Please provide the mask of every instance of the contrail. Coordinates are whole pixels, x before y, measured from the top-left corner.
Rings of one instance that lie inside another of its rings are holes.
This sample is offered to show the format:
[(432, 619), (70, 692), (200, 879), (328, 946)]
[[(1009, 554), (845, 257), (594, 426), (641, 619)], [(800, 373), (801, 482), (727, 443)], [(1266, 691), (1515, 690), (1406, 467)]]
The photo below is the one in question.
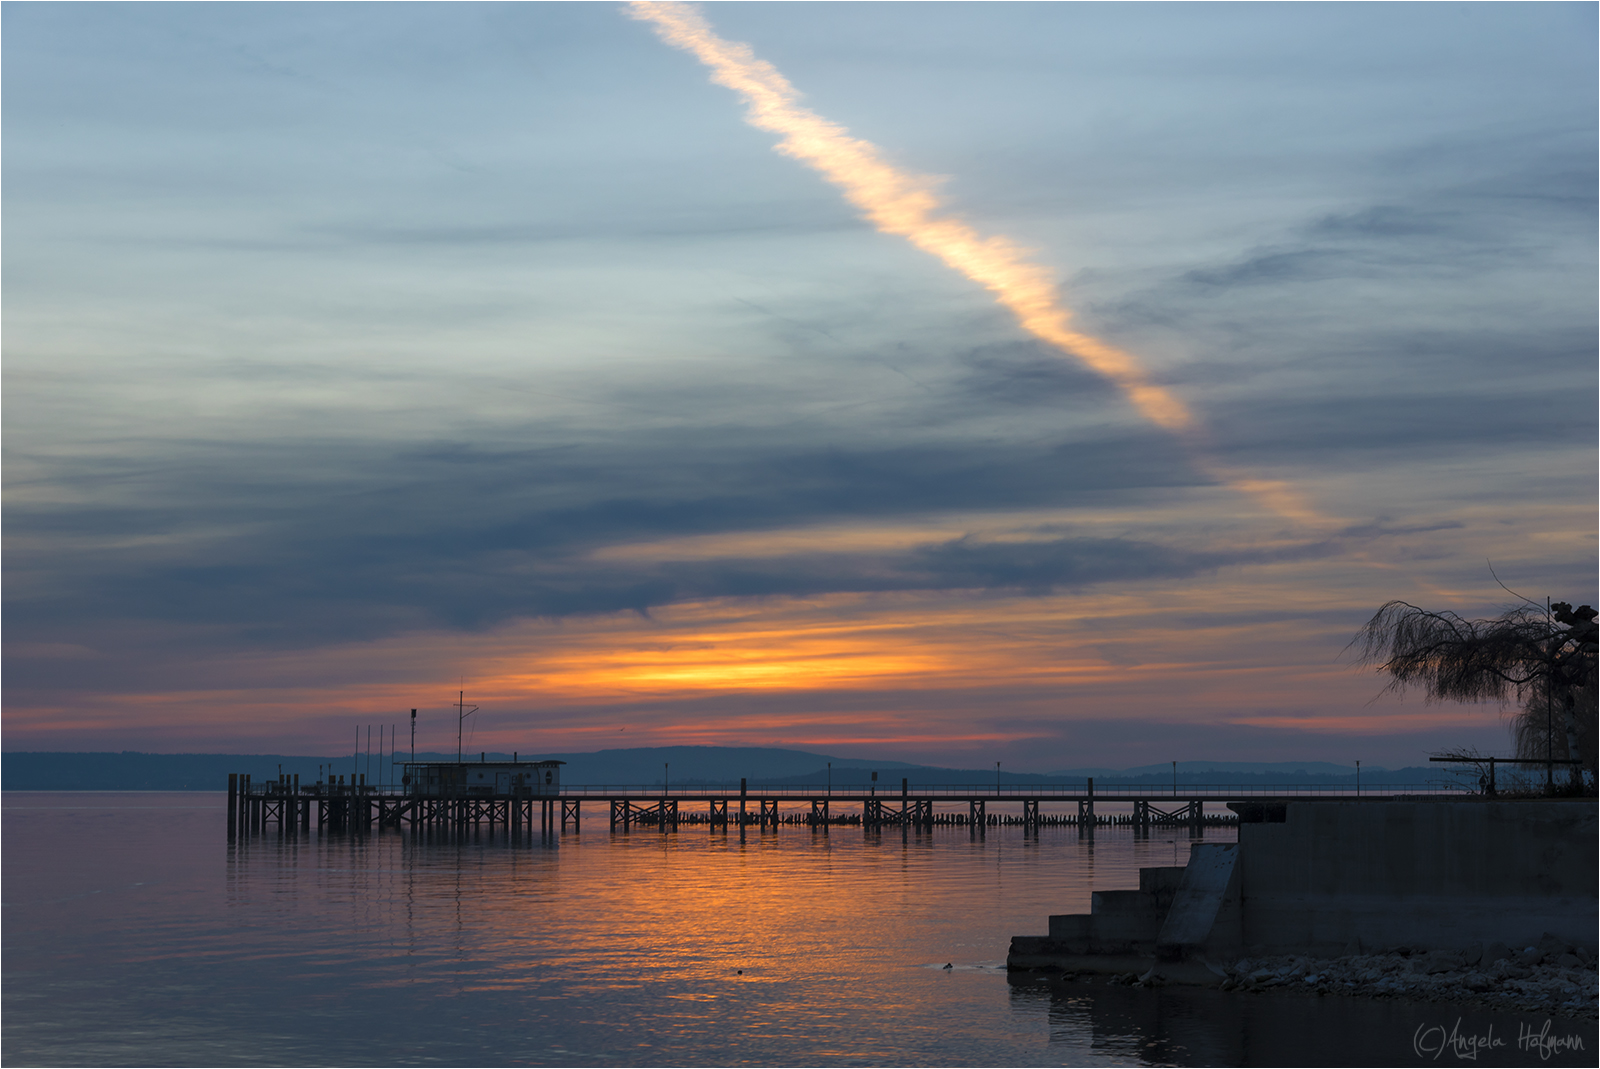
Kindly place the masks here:
[[(995, 294), (997, 301), (1012, 311), (1023, 329), (1052, 348), (1074, 357), (1115, 384), (1146, 419), (1183, 437), (1192, 447), (1201, 448), (1202, 429), (1183, 401), (1153, 380), (1134, 355), (1071, 327), (1072, 311), (1062, 304), (1051, 270), (1030, 260), (1026, 251), (1004, 236), (985, 236), (956, 216), (936, 213), (942, 206), (932, 177), (904, 171), (887, 162), (879, 148), (799, 104), (800, 93), (772, 65), (756, 57), (748, 45), (721, 39), (693, 6), (687, 3), (631, 0), (631, 17), (652, 23), (662, 40), (694, 55), (712, 71), (712, 80), (737, 92), (746, 101), (748, 123), (782, 137), (776, 149), (807, 164), (843, 190), (845, 196), (880, 231), (901, 236)], [(1244, 478), (1226, 471), (1202, 450), (1195, 463), (1202, 471), (1259, 500), (1278, 513), (1302, 521), (1327, 522), (1281, 482)]]

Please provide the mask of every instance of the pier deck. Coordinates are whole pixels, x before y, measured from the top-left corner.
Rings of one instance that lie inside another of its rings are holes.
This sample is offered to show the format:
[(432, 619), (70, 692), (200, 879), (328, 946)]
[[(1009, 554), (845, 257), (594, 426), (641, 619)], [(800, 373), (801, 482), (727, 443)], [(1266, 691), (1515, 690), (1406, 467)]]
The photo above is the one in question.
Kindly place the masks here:
[(936, 786), (914, 788), (904, 782), (899, 793), (803, 787), (753, 788), (567, 787), (547, 794), (528, 789), (509, 792), (418, 793), (399, 788), (320, 783), (303, 787), (292, 776), (257, 785), (246, 775), (229, 775), (229, 836), (316, 829), (364, 832), (386, 828), (493, 828), (532, 832), (580, 831), (584, 809), (606, 819), (610, 830), (655, 828), (666, 833), (687, 826), (773, 830), (782, 826), (929, 829), (940, 826), (965, 826), (975, 835), (995, 826), (1071, 826), (1090, 836), (1096, 827), (1125, 826), (1140, 832), (1179, 826), (1200, 834), (1204, 828), (1235, 824), (1240, 817), (1225, 808), (1231, 803), (1250, 803), (1269, 811), (1291, 801), (1360, 799), (1380, 802), (1419, 794), (1458, 795), (1461, 791), (1428, 789), (1397, 795), (1379, 791), (1242, 789), (1218, 786), (1164, 793), (1143, 789), (1006, 789)]

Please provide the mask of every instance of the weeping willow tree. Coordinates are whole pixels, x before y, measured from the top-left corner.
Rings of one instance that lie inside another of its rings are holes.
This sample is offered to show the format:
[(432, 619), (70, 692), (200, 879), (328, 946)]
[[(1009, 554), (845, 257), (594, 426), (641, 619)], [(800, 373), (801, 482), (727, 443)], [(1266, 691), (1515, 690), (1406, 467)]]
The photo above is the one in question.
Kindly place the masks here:
[(1351, 642), (1359, 661), (1391, 677), (1387, 690), (1400, 693), (1419, 687), (1428, 701), (1516, 701), (1520, 707), (1511, 724), (1519, 758), (1583, 761), (1571, 771), (1577, 781), (1581, 768), (1596, 769), (1596, 704), (1597, 614), (1593, 607), (1556, 603), (1546, 608), (1516, 607), (1490, 620), (1469, 620), (1451, 612), (1432, 612), (1402, 601), (1391, 601), (1378, 610)]

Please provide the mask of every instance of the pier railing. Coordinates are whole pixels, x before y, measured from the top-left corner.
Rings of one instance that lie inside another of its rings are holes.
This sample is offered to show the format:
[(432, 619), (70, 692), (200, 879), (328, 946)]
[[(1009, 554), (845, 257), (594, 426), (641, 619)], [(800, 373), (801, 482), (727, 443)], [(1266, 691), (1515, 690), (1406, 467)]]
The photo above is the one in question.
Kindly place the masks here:
[[(1363, 783), (1360, 787), (1345, 785), (1195, 783), (1161, 786), (1096, 782), (1092, 788), (1085, 784), (988, 787), (970, 784), (909, 784), (904, 793), (910, 798), (964, 800), (969, 798), (1019, 802), (1037, 799), (1070, 799), (1089, 797), (1102, 801), (1173, 798), (1231, 799), (1394, 796), (1417, 795), (1458, 795), (1474, 793), (1468, 786), (1446, 783)], [(839, 801), (900, 798), (903, 792), (892, 784), (874, 789), (848, 785), (766, 785), (752, 782), (741, 789), (741, 785), (569, 784), (554, 792), (529, 791), (527, 797), (607, 798), (612, 797), (659, 798), (665, 796), (689, 801), (745, 795), (802, 800), (827, 797)], [(296, 793), (320, 797), (411, 797), (419, 792), (402, 785), (289, 785), (270, 782), (250, 785), (247, 793), (261, 795)]]
[[(1186, 826), (1197, 836), (1208, 827), (1270, 817), (1291, 799), (1380, 800), (1427, 795), (1465, 797), (1471, 792), (1450, 784), (1229, 784), (1177, 783), (1165, 788), (1147, 783), (1029, 785), (911, 784), (830, 787), (826, 784), (702, 784), (568, 785), (557, 791), (521, 786), (506, 792), (468, 788), (440, 792), (399, 785), (300, 783), (296, 777), (283, 775), (256, 786), (248, 774), (230, 774), (228, 784), (229, 836), (254, 834), (274, 826), (280, 834), (317, 829), (363, 831), (375, 828), (502, 828), (518, 834), (537, 825), (542, 834), (579, 826), (584, 803), (607, 805), (612, 831), (652, 825), (663, 831), (683, 825), (772, 829), (802, 823), (818, 829), (853, 824), (869, 830), (895, 826), (927, 830), (946, 825), (964, 825), (975, 837), (991, 826), (1019, 824), (1036, 833), (1042, 826), (1075, 826), (1081, 835), (1092, 835), (1096, 827), (1127, 825), (1144, 834), (1158, 826)], [(1234, 802), (1235, 813), (1207, 812), (1206, 806)], [(1022, 810), (1020, 816), (1003, 808), (1007, 803)], [(704, 806), (704, 814), (689, 810), (697, 802)], [(1062, 812), (1045, 812), (1046, 803)]]
[[(1465, 787), (1451, 784), (1381, 783), (1350, 785), (1180, 783), (1177, 788), (1144, 784), (1096, 784), (1091, 788), (1084, 784), (989, 787), (971, 784), (910, 784), (905, 792), (909, 797), (960, 800), (971, 798), (1019, 802), (1035, 799), (1069, 799), (1092, 796), (1098, 800), (1180, 798), (1339, 797), (1415, 795), (1450, 795), (1470, 793)], [(688, 784), (681, 786), (610, 784), (562, 785), (562, 797), (671, 797), (690, 799), (736, 797), (742, 792), (738, 785)], [(749, 783), (744, 794), (801, 800), (822, 797), (844, 800), (900, 798), (902, 792), (894, 785), (880, 785), (876, 791), (852, 785), (766, 785)]]

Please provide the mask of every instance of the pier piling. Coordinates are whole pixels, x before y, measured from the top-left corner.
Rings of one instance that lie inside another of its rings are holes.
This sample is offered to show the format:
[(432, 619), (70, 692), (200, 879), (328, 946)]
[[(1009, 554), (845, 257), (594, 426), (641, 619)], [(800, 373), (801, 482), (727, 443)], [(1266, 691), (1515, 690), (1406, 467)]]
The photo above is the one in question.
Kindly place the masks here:
[(834, 825), (859, 825), (870, 835), (897, 824), (903, 837), (965, 826), (972, 841), (984, 837), (989, 825), (1019, 827), (1036, 838), (1043, 827), (1077, 826), (1079, 837), (1091, 838), (1099, 826), (1126, 828), (1142, 838), (1159, 826), (1202, 839), (1207, 828), (1234, 821), (1232, 814), (1207, 816), (1206, 803), (1238, 800), (1264, 804), (1261, 793), (1145, 794), (1114, 787), (1097, 791), (1093, 779), (1077, 788), (970, 791), (960, 787), (922, 786), (912, 794), (908, 778), (902, 779), (899, 803), (873, 789), (840, 791), (839, 786), (750, 788), (747, 778), (739, 782), (736, 808), (733, 787), (702, 789), (682, 786), (672, 795), (661, 786), (624, 788), (568, 788), (516, 779), (480, 785), (476, 765), (470, 783), (446, 780), (420, 792), (416, 784), (376, 786), (359, 773), (303, 785), (297, 773), (269, 775), (257, 789), (249, 773), (228, 773), (228, 841), (270, 830), (282, 838), (316, 830), (358, 835), (408, 827), (413, 834), (426, 829), (462, 834), (487, 829), (519, 843), (532, 836), (534, 800), (538, 801), (541, 835), (581, 831), (581, 801), (608, 805), (611, 831), (626, 833), (651, 825), (661, 834), (704, 823), (713, 835), (738, 823), (742, 838), (751, 823), (776, 835), (786, 824), (828, 834)]

